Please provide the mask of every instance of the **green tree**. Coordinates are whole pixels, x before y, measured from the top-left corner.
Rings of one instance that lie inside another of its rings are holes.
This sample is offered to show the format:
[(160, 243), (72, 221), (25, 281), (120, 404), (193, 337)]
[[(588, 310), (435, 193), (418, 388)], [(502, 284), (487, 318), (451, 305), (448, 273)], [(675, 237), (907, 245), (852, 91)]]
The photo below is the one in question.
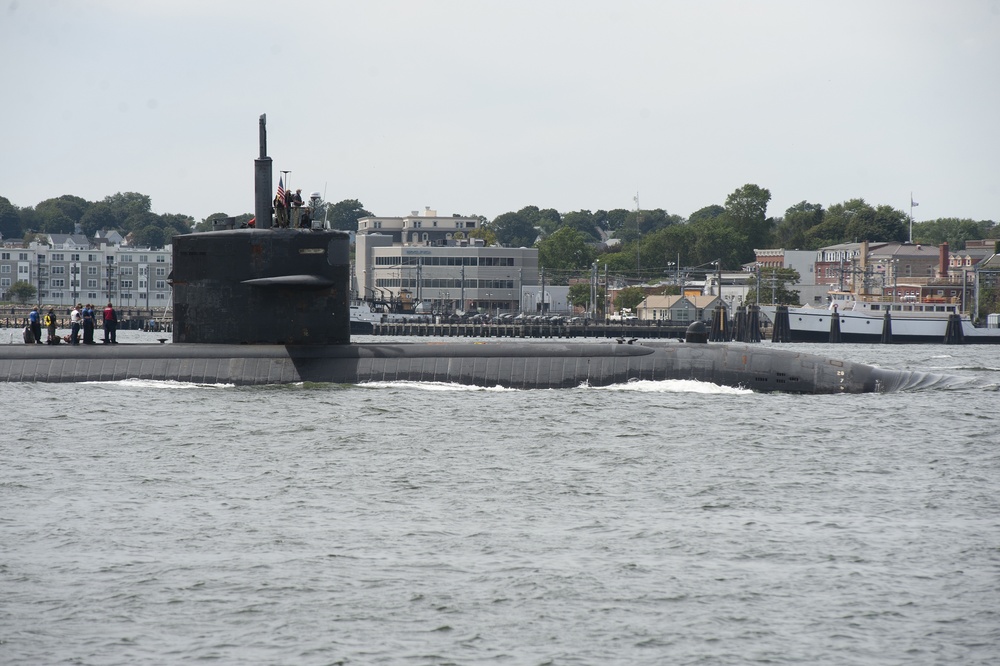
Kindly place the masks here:
[(136, 247), (162, 248), (165, 243), (164, 231), (161, 227), (151, 224), (136, 231), (132, 232), (132, 237), (131, 244)]
[(218, 212), (209, 215), (200, 222), (197, 223), (194, 227), (194, 232), (201, 232), (212, 231), (214, 228), (214, 222), (217, 220), (229, 217), (226, 213)]
[(59, 197), (42, 201), (35, 206), (36, 215), (42, 229), (51, 233), (70, 233), (74, 231), (75, 226), (81, 219), (90, 205), (87, 201), (78, 196), (64, 195)]
[[(656, 271), (656, 275), (642, 271), (652, 278), (664, 275), (674, 276), (679, 255), (691, 259), (692, 250), (697, 242), (697, 225), (680, 224), (669, 226), (655, 231), (642, 239), (642, 248), (641, 252), (642, 264), (652, 271)], [(634, 271), (635, 257), (633, 251), (632, 262)]]
[(733, 268), (753, 259), (754, 255), (753, 251), (754, 247), (746, 234), (745, 230), (734, 225), (724, 215), (714, 218), (706, 219), (691, 226), (694, 232), (694, 244), (685, 255), (688, 259), (688, 265), (700, 265), (721, 259), (723, 267)]
[(21, 219), (18, 211), (7, 198), (0, 196), (0, 237), (8, 239), (18, 238), (22, 237), (24, 230), (21, 226)]
[(616, 231), (626, 226), (628, 221), (629, 221), (630, 211), (626, 209), (618, 208), (607, 211), (605, 218), (606, 228), (611, 231)]
[(328, 206), (324, 214), (331, 228), (346, 231), (356, 231), (358, 228), (358, 220), (365, 217), (371, 217), (372, 213), (366, 210), (358, 199), (347, 199)]
[(796, 305), (800, 303), (800, 293), (788, 287), (799, 283), (801, 275), (793, 269), (769, 267), (762, 267), (760, 271), (760, 297), (758, 301), (757, 284), (755, 280), (750, 281), (751, 286), (747, 293), (747, 303), (758, 303)]
[(577, 230), (569, 227), (562, 227), (552, 235), (538, 243), (538, 255), (539, 265), (551, 271), (576, 271), (585, 269), (591, 265), (596, 255), (596, 251), (589, 243), (589, 237)]
[(688, 221), (690, 223), (694, 223), (712, 219), (718, 217), (726, 212), (725, 208), (717, 204), (713, 204), (702, 208), (696, 211), (689, 216)]
[[(497, 243), (496, 233), (491, 229), (487, 227), (478, 227), (468, 231), (468, 237), (482, 239), (486, 246), (496, 245)], [(456, 238), (463, 232), (459, 232), (452, 237)]]
[(908, 239), (907, 219), (906, 214), (886, 205), (881, 205), (876, 208), (867, 205), (857, 210), (850, 218), (845, 228), (846, 237), (857, 242), (866, 240), (871, 242), (892, 241), (904, 242)]
[(774, 232), (775, 246), (791, 249), (819, 249), (819, 246), (811, 247), (808, 241), (808, 234), (811, 229), (823, 223), (825, 212), (822, 205), (802, 201), (787, 209), (784, 216), (777, 221)]
[(569, 286), (568, 295), (569, 302), (574, 306), (586, 308), (589, 304), (591, 295), (591, 285), (586, 282), (577, 282)]
[(964, 249), (967, 240), (986, 239), (996, 223), (987, 220), (975, 221), (971, 219), (947, 218), (917, 222), (913, 226), (914, 242), (929, 245), (939, 245), (946, 242), (953, 249)]
[(748, 250), (742, 254), (742, 261), (748, 261), (753, 259), (753, 250), (757, 248), (766, 248), (770, 246), (772, 222), (766, 215), (767, 206), (771, 198), (770, 191), (755, 184), (746, 184), (736, 190), (727, 197), (725, 205), (725, 218), (733, 225), (735, 230), (744, 235), (747, 240)]
[[(569, 286), (568, 300), (573, 306), (591, 310), (591, 286), (589, 282), (577, 282)], [(605, 289), (604, 285), (599, 285), (597, 291), (597, 301), (595, 304), (596, 316), (602, 319), (604, 315)]]
[(7, 291), (8, 297), (18, 302), (23, 305), (28, 303), (29, 301), (33, 301), (38, 291), (35, 286), (25, 281), (19, 281), (10, 286)]
[(624, 309), (634, 310), (646, 297), (646, 293), (641, 287), (635, 286), (630, 286), (622, 289), (617, 292), (614, 301), (615, 310), (619, 312)]
[(112, 214), (117, 221), (115, 227), (121, 230), (130, 230), (125, 226), (126, 220), (132, 216), (151, 212), (151, 200), (149, 196), (134, 192), (119, 192), (104, 198), (101, 202), (107, 204)]
[(977, 319), (981, 322), (985, 320), (988, 314), (1000, 312), (1000, 287), (987, 287), (980, 290), (979, 305), (977, 315)]
[(555, 232), (562, 225), (562, 217), (558, 211), (552, 208), (547, 208), (538, 210), (537, 219), (532, 223), (543, 232), (543, 234), (547, 235)]
[(510, 247), (530, 247), (534, 246), (538, 233), (533, 224), (518, 212), (510, 212), (499, 215), (488, 226), (496, 235), (498, 242), (502, 245)]
[(562, 225), (563, 228), (571, 228), (585, 234), (590, 238), (596, 241), (602, 240), (600, 232), (597, 224), (592, 213), (586, 210), (568, 212), (563, 216)]
[(821, 223), (809, 229), (805, 234), (807, 241), (806, 246), (810, 249), (817, 249), (824, 246), (848, 242), (854, 240), (847, 237), (847, 226), (853, 216), (860, 214), (867, 214), (866, 211), (873, 210), (863, 199), (853, 199), (848, 201), (832, 205), (828, 208)]
[(35, 206), (35, 218), (34, 222), (39, 230), (48, 233), (73, 233), (76, 225), (81, 219), (90, 204), (82, 198), (71, 195), (64, 195), (57, 198), (44, 200)]
[(104, 202), (97, 202), (88, 207), (87, 211), (81, 216), (80, 223), (83, 233), (91, 238), (97, 231), (104, 230), (120, 229), (123, 219), (119, 219), (110, 205)]
[[(190, 233), (195, 223), (194, 218), (188, 215), (176, 214), (163, 214), (159, 216), (161, 226), (164, 230), (168, 239), (174, 235)], [(246, 213), (235, 217), (237, 226), (248, 222), (254, 215), (250, 213)]]

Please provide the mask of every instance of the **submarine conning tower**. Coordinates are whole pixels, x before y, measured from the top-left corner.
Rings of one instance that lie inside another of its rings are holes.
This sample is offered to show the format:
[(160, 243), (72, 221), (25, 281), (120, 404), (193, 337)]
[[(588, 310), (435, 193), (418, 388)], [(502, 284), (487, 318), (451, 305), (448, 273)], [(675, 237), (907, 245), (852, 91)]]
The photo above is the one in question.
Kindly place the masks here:
[(173, 239), (173, 255), (174, 343), (319, 345), (348, 344), (350, 340), (348, 289), (349, 281), (349, 233), (335, 230), (254, 229), (246, 228), (181, 235)]
[(349, 286), (349, 234), (343, 231), (271, 227), (272, 159), (267, 156), (266, 114), (259, 117), (259, 155), (255, 162), (255, 210), (256, 228), (228, 229), (178, 236), (173, 239), (173, 259), (174, 343), (315, 345), (350, 344), (350, 316), (347, 290)]

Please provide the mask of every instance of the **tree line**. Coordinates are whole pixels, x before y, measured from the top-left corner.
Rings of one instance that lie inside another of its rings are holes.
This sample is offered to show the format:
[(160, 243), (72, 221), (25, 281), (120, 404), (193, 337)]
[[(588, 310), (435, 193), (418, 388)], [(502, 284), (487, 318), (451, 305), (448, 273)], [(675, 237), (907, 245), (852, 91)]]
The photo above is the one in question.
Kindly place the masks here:
[[(721, 268), (732, 270), (755, 259), (754, 249), (772, 247), (811, 250), (838, 243), (866, 241), (906, 241), (909, 236), (909, 218), (905, 212), (887, 205), (873, 205), (859, 198), (828, 206), (803, 201), (789, 208), (779, 217), (767, 216), (770, 190), (748, 183), (729, 194), (723, 205), (711, 204), (685, 218), (662, 209), (637, 209), (583, 210), (564, 212), (532, 205), (488, 219), (478, 215), (484, 225), (469, 234), (509, 247), (538, 247), (540, 264), (554, 282), (563, 282), (598, 262), (613, 272), (643, 279), (653, 279), (681, 266), (705, 266), (719, 260)], [(198, 222), (189, 215), (152, 213), (150, 196), (132, 192), (120, 192), (93, 203), (71, 194), (49, 199), (21, 209), (0, 195), (0, 233), (5, 238), (29, 238), (36, 233), (72, 233), (77, 225), (90, 238), (99, 230), (117, 230), (138, 246), (162, 247), (175, 235), (210, 230), (218, 218), (236, 217), (237, 224), (247, 223), (254, 215), (215, 213)], [(994, 221), (949, 218), (913, 223), (913, 242), (934, 245), (946, 242), (954, 249), (962, 249), (967, 240), (1000, 237), (1000, 229)], [(331, 228), (354, 231), (359, 218), (373, 215), (355, 198), (333, 203), (322, 202), (312, 219), (326, 221)]]
[[(686, 219), (663, 210), (582, 210), (561, 214), (554, 210), (531, 206), (502, 214), (486, 224), (482, 235), (503, 245), (539, 248), (539, 263), (558, 281), (558, 276), (579, 274), (596, 262), (617, 274), (649, 280), (669, 274), (680, 267), (711, 266), (718, 260), (722, 269), (734, 270), (755, 259), (755, 249), (770, 248), (817, 250), (825, 246), (849, 242), (908, 241), (911, 221), (905, 212), (887, 205), (872, 205), (860, 198), (828, 206), (803, 201), (787, 209), (781, 218), (766, 215), (771, 196), (770, 191), (755, 184), (746, 184), (729, 195), (723, 205), (713, 204), (697, 210)], [(952, 249), (963, 249), (967, 240), (1000, 237), (1000, 229), (994, 221), (945, 218), (913, 223), (913, 242), (931, 245), (947, 242)]]

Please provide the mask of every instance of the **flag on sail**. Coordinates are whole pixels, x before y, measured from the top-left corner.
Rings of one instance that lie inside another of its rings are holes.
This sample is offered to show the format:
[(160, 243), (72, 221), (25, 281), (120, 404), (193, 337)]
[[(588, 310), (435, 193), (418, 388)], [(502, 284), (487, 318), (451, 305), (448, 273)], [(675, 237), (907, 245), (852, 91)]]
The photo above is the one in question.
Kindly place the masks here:
[(284, 197), (285, 191), (283, 185), (283, 179), (279, 175), (279, 181), (277, 189), (277, 198), (284, 201)]

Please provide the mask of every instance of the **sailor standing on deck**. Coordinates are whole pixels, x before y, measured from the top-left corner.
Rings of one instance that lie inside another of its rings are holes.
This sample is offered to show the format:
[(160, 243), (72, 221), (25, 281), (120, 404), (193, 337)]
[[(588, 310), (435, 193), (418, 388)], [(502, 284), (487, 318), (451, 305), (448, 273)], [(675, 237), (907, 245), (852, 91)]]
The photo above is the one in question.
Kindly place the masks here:
[(57, 344), (58, 340), (56, 333), (57, 326), (55, 313), (53, 308), (50, 308), (44, 317), (44, 322), (48, 333), (47, 344)]
[(77, 304), (73, 309), (70, 314), (71, 327), (70, 342), (71, 344), (76, 345), (80, 342), (79, 337), (82, 320), (82, 304)]
[(95, 320), (96, 319), (94, 309), (92, 304), (86, 304), (82, 310), (83, 340), (84, 344), (96, 344), (94, 340)]
[(117, 318), (117, 314), (110, 300), (103, 311), (104, 344), (108, 343), (117, 344), (116, 334), (118, 323)]
[(30, 312), (28, 318), (33, 344), (41, 344), (41, 322), (39, 310), (37, 306), (34, 306)]

